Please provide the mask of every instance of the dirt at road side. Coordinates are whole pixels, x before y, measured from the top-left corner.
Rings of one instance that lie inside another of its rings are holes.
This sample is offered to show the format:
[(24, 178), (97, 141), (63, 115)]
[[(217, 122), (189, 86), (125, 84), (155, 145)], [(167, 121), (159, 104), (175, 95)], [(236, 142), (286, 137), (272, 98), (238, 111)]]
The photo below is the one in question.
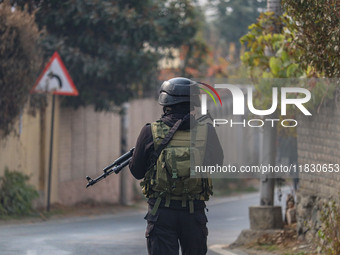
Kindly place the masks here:
[(285, 226), (284, 230), (273, 232), (273, 234), (264, 234), (252, 242), (235, 248), (244, 252), (250, 255), (317, 255), (316, 248), (313, 243), (308, 243), (304, 241), (298, 240), (296, 228), (296, 224), (289, 226)]

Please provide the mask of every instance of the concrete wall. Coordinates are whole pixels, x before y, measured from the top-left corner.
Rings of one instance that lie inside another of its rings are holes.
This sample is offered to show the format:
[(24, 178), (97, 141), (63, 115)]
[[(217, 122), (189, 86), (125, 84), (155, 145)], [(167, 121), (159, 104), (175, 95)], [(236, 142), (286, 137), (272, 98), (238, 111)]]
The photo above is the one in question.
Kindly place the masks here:
[[(128, 112), (128, 127), (130, 127), (128, 130), (128, 136), (127, 143), (129, 149), (135, 146), (138, 137), (141, 129), (146, 123), (150, 123), (158, 120), (163, 112), (162, 107), (158, 103), (156, 99), (140, 99), (134, 100), (129, 103)], [(141, 188), (139, 184), (139, 181), (135, 181), (131, 175), (129, 175), (130, 185), (134, 185), (129, 188), (135, 190), (137, 194), (141, 194)]]
[(118, 114), (101, 112), (95, 112), (93, 105), (86, 108), (82, 107), (76, 110), (68, 108), (61, 108), (60, 112), (58, 158), (59, 165), (58, 166), (58, 197), (60, 203), (68, 205), (90, 201), (113, 203), (119, 203), (120, 182), (119, 176), (113, 175), (92, 187), (85, 189), (86, 184), (85, 175), (94, 178), (102, 174), (102, 169), (114, 161), (120, 154), (120, 117)]
[(128, 130), (128, 148), (134, 147), (141, 129), (146, 123), (150, 123), (158, 120), (163, 112), (162, 107), (158, 103), (156, 99), (139, 99), (130, 101), (128, 111), (128, 126), (130, 127)]
[[(75, 110), (68, 108), (60, 108), (59, 97), (56, 97), (52, 168), (51, 189), (51, 203), (61, 203), (67, 205), (93, 200), (100, 202), (118, 203), (119, 199), (120, 180), (116, 176), (103, 181), (90, 189), (85, 189), (86, 184), (85, 175), (96, 177), (102, 173), (102, 169), (120, 155), (120, 115), (112, 113), (95, 112), (92, 106)], [(30, 176), (30, 183), (36, 187), (40, 195), (37, 206), (45, 206), (47, 201), (47, 192), (50, 145), (51, 115), (51, 95), (48, 99), (48, 106), (45, 110), (39, 111), (33, 116), (25, 109), (15, 125), (16, 131), (4, 139), (0, 139), (0, 176), (3, 175), (5, 167), (19, 171)]]
[[(41, 145), (40, 142), (40, 136), (39, 132), (40, 128), (40, 113), (35, 117), (27, 115), (25, 112), (16, 123), (15, 126), (15, 133), (13, 133), (9, 136), (4, 139), (0, 139), (0, 175), (2, 176), (4, 172), (5, 167), (7, 167), (11, 170), (17, 170), (29, 175), (32, 175), (36, 170), (40, 168), (40, 163), (39, 154)], [(38, 175), (34, 175), (31, 179), (31, 183), (38, 186)]]
[[(86, 175), (94, 178), (102, 174), (102, 169), (121, 155), (121, 140), (122, 132), (126, 132), (128, 149), (134, 147), (141, 128), (148, 122), (152, 122), (160, 117), (162, 110), (155, 99), (141, 99), (131, 101), (128, 105), (127, 126), (121, 129), (121, 116), (116, 113), (95, 112), (93, 105), (76, 109), (60, 107), (59, 99), (57, 96), (55, 111), (54, 140), (51, 191), (51, 203), (58, 203), (69, 205), (91, 201), (109, 203), (119, 203), (123, 189), (128, 203), (132, 202), (140, 189), (139, 184), (134, 179), (127, 168), (119, 175), (113, 175), (97, 184), (86, 189)], [(11, 170), (17, 170), (30, 176), (30, 183), (36, 187), (40, 194), (38, 206), (45, 206), (47, 199), (48, 167), (49, 162), (51, 117), (51, 97), (48, 97), (48, 108), (33, 116), (29, 114), (26, 109), (15, 125), (17, 131), (4, 139), (0, 139), (0, 176), (2, 176), (6, 166)]]
[[(306, 164), (310, 166), (310, 164), (340, 164), (340, 108), (328, 107), (330, 108), (322, 108), (318, 114), (313, 114), (313, 117), (304, 117), (299, 119), (298, 134), (298, 164), (302, 166)], [(323, 203), (328, 201), (332, 198), (335, 199), (339, 198), (340, 184), (340, 173), (310, 173), (300, 173), (300, 185), (297, 197), (298, 229), (300, 234), (307, 234), (307, 239), (314, 235), (320, 224), (319, 218)], [(313, 231), (307, 232), (308, 227), (312, 227)], [(308, 222), (307, 227), (304, 221)]]
[[(47, 192), (47, 179), (50, 137), (51, 109), (51, 95), (48, 98), (48, 105), (46, 109), (41, 111), (37, 111), (35, 116), (28, 114), (28, 108), (25, 108), (15, 124), (15, 131), (5, 138), (0, 140), (0, 176), (3, 176), (4, 170), (7, 166), (9, 170), (15, 170), (30, 176), (30, 183), (36, 187), (40, 194), (40, 201), (37, 201), (38, 205), (43, 205), (46, 199), (45, 195)], [(55, 133), (58, 133), (59, 121), (59, 101), (57, 97), (56, 101), (55, 114)], [(55, 188), (52, 192), (52, 201), (56, 201), (57, 176), (57, 172), (53, 172), (54, 175), (53, 182)], [(56, 152), (58, 148), (58, 139), (55, 139), (54, 148), (54, 159), (56, 159)], [(53, 169), (57, 169), (58, 164), (57, 160), (53, 160)]]

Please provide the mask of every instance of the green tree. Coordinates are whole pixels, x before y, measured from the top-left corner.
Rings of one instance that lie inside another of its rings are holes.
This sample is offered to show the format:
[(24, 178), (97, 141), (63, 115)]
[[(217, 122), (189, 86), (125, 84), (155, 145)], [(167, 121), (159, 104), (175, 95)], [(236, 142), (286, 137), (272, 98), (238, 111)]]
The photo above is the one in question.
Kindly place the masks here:
[(333, 0), (318, 1), (290, 0), (283, 0), (283, 5), (285, 10), (292, 20), (292, 27), (296, 32), (296, 36), (293, 41), (294, 45), (302, 51), (302, 53), (299, 57), (299, 61), (305, 68), (312, 65), (321, 76), (331, 78), (340, 78), (340, 63), (339, 59), (340, 55), (339, 51), (340, 43), (340, 10), (339, 1)]
[[(286, 78), (301, 77), (304, 73), (305, 70), (298, 64), (298, 56), (302, 53), (297, 49), (292, 47), (291, 45), (293, 38), (291, 31), (287, 28), (290, 22), (286, 15), (278, 17), (271, 12), (267, 12), (261, 14), (257, 22), (249, 26), (249, 32), (240, 39), (241, 43), (245, 44), (247, 49), (241, 59), (245, 65), (249, 68), (251, 78), (256, 84), (260, 78)], [(282, 28), (280, 32), (276, 32), (278, 27)]]
[[(66, 65), (80, 93), (77, 98), (67, 98), (67, 104), (75, 106), (90, 104), (95, 104), (97, 109), (108, 109), (113, 104), (119, 104), (138, 94), (147, 92), (154, 88), (158, 70), (158, 61), (165, 56), (165, 48), (179, 48), (194, 37), (198, 28), (197, 13), (196, 8), (190, 0), (182, 0), (178, 1), (164, 0), (157, 1), (153, 0), (138, 1), (134, 0), (102, 1), (92, 0), (87, 1), (75, 0), (60, 1), (50, 0), (42, 0), (40, 1), (30, 1), (30, 9), (37, 7), (36, 20), (40, 27), (46, 29), (47, 34), (42, 43), (47, 56), (52, 55), (53, 51), (58, 50)], [(22, 1), (13, 1), (22, 6)]]
[(11, 131), (17, 117), (23, 109), (28, 98), (30, 89), (34, 84), (36, 78), (41, 67), (42, 60), (40, 51), (37, 44), (40, 34), (37, 26), (34, 21), (34, 16), (24, 11), (17, 10), (13, 11), (8, 3), (0, 3), (0, 91), (0, 128), (6, 136)]
[[(256, 94), (256, 104), (265, 107), (271, 106), (272, 85), (269, 79), (284, 78), (311, 78), (307, 81), (302, 79), (299, 85), (312, 91), (312, 97), (309, 103), (307, 104), (310, 109), (317, 109), (323, 104), (334, 98), (336, 84), (330, 80), (317, 80), (313, 78), (322, 76), (322, 73), (317, 72), (313, 66), (300, 63), (301, 56), (305, 54), (304, 50), (294, 44), (298, 33), (294, 28), (295, 26), (291, 18), (285, 13), (281, 16), (276, 16), (271, 13), (264, 13), (259, 16), (258, 22), (249, 26), (249, 32), (241, 38), (241, 42), (246, 45), (247, 49), (241, 58), (243, 62), (248, 68), (250, 76), (257, 87)], [(289, 86), (290, 82), (279, 82), (275, 86)], [(275, 27), (281, 27), (280, 32), (275, 32)]]

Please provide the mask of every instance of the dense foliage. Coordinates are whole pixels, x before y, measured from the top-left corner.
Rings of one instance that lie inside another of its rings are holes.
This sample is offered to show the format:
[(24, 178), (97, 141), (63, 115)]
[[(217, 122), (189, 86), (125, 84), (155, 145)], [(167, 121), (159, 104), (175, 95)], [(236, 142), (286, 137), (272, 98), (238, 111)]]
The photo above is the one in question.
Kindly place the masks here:
[[(272, 97), (272, 87), (275, 82), (275, 87), (304, 87), (312, 91), (312, 97), (307, 106), (311, 109), (316, 109), (324, 102), (334, 97), (334, 93), (336, 88), (336, 83), (331, 80), (316, 80), (321, 75), (313, 67), (301, 64), (299, 60), (305, 53), (302, 49), (293, 43), (296, 37), (296, 33), (292, 20), (285, 14), (281, 16), (277, 17), (272, 13), (264, 13), (260, 15), (257, 23), (249, 26), (249, 32), (241, 38), (241, 42), (246, 45), (246, 51), (241, 58), (244, 64), (248, 67), (250, 75), (257, 89), (256, 103), (262, 106), (267, 107), (271, 105)], [(306, 78), (302, 80), (293, 78)], [(278, 27), (282, 29), (277, 30)]]
[[(142, 94), (153, 89), (157, 78), (159, 60), (169, 52), (164, 49), (181, 47), (192, 40), (198, 30), (197, 11), (191, 0), (174, 1), (170, 0), (147, 0), (143, 1), (131, 0), (106, 1), (90, 0), (86, 1), (78, 0), (57, 1), (53, 0), (29, 1), (28, 9), (36, 9), (36, 21), (40, 27), (46, 29), (47, 34), (42, 43), (47, 56), (51, 56), (55, 49), (59, 52), (75, 83), (80, 93), (77, 98), (67, 98), (68, 104), (76, 106), (95, 103), (97, 109), (108, 109), (113, 103), (120, 104), (136, 94)], [(12, 1), (21, 6), (25, 4), (21, 1)]]
[[(297, 62), (297, 57), (301, 53), (292, 47), (291, 48), (292, 34), (287, 28), (289, 21), (285, 16), (277, 17), (272, 13), (262, 13), (257, 22), (249, 26), (249, 32), (241, 38), (241, 42), (246, 45), (247, 50), (242, 57), (242, 60), (245, 65), (249, 67), (250, 73), (253, 79), (258, 78), (258, 72), (254, 75), (255, 71), (260, 71), (260, 78), (289, 78), (302, 76), (303, 71)], [(276, 32), (276, 27), (282, 27), (281, 32)]]
[(323, 77), (334, 78), (340, 78), (340, 53), (339, 49), (340, 45), (340, 8), (339, 1), (333, 0), (316, 1), (292, 0), (283, 0), (284, 7), (287, 13), (292, 19), (296, 37), (293, 43), (304, 52), (299, 57), (299, 61), (306, 69), (309, 65), (314, 67)]
[(29, 214), (32, 210), (32, 203), (34, 199), (38, 197), (38, 193), (32, 185), (28, 184), (29, 177), (19, 172), (14, 171), (10, 171), (6, 169), (3, 177), (0, 177), (0, 216), (7, 216), (22, 215)]
[(28, 99), (30, 89), (31, 89), (40, 70), (42, 61), (40, 52), (37, 43), (40, 35), (33, 16), (18, 10), (12, 11), (9, 4), (2, 3), (0, 6), (0, 90), (0, 129), (5, 135), (10, 132), (17, 116), (19, 115)]

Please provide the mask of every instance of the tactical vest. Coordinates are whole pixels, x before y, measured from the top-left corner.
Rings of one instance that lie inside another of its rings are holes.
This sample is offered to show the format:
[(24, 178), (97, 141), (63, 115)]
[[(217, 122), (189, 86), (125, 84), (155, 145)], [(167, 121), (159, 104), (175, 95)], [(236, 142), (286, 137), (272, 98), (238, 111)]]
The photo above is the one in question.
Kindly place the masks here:
[[(171, 200), (181, 200), (184, 208), (188, 200), (190, 212), (193, 213), (193, 200), (208, 200), (210, 195), (212, 195), (212, 184), (211, 179), (207, 177), (205, 173), (196, 173), (193, 165), (202, 166), (205, 154), (207, 135), (207, 125), (203, 124), (199, 124), (191, 130), (177, 130), (167, 146), (163, 150), (154, 165), (151, 165), (146, 174), (144, 179), (141, 183), (144, 195), (149, 198), (157, 198), (152, 214), (155, 214), (162, 199), (165, 199), (165, 206), (169, 207)], [(151, 127), (155, 151), (158, 148), (171, 128), (160, 120), (151, 124)]]

